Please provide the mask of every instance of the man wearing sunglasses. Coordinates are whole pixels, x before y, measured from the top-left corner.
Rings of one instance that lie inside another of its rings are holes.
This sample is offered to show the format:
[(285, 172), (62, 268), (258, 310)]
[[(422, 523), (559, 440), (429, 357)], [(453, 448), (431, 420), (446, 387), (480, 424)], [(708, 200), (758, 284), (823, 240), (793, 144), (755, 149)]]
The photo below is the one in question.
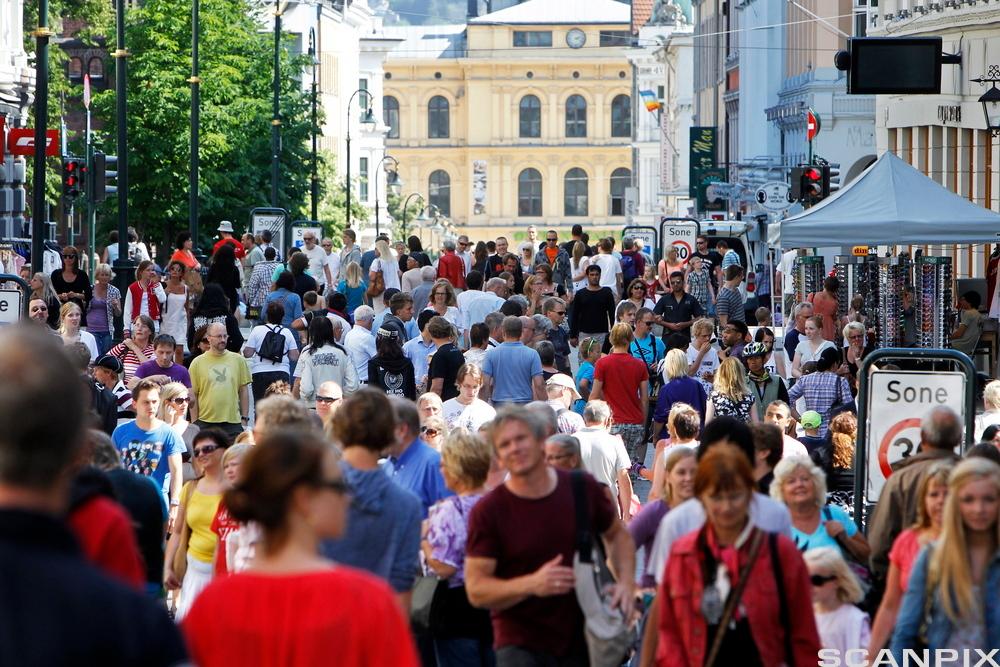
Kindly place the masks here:
[(327, 381), (320, 384), (316, 392), (315, 399), (315, 407), (316, 413), (325, 425), (340, 406), (343, 401), (343, 391), (340, 385), (333, 381)]
[(568, 294), (572, 291), (572, 273), (570, 257), (566, 250), (558, 245), (558, 236), (556, 230), (549, 230), (546, 234), (545, 244), (535, 255), (533, 264), (536, 266), (543, 263), (548, 264), (552, 269), (552, 281), (555, 286), (562, 285)]

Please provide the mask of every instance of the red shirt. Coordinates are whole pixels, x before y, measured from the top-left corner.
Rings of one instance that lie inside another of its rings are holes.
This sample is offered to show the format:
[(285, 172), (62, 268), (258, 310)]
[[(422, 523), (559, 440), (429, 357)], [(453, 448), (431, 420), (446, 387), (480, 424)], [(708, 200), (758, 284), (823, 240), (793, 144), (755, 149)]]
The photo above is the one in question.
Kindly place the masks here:
[(407, 623), (395, 598), (387, 584), (366, 573), (342, 566), (326, 570), (283, 575), (247, 572), (214, 579), (195, 601), (182, 626), (193, 663), (203, 667), (312, 667), (317, 665), (418, 667), (419, 663)]
[(216, 242), (213, 247), (213, 255), (226, 243), (230, 244), (234, 247), (236, 259), (243, 259), (245, 255), (245, 248), (240, 240), (233, 238), (223, 238)]
[[(495, 577), (509, 579), (532, 573), (557, 555), (562, 555), (562, 565), (572, 566), (575, 543), (574, 501), (569, 473), (557, 470), (558, 480), (555, 490), (546, 497), (535, 499), (518, 498), (502, 484), (482, 498), (470, 512), (466, 550), (468, 556), (496, 560)], [(572, 589), (565, 594), (547, 597), (531, 597), (507, 609), (491, 613), (496, 647), (512, 645), (561, 657), (584, 651), (583, 616)], [(585, 485), (593, 534), (598, 535), (607, 531), (616, 516), (604, 487), (588, 474)]]
[(838, 300), (828, 295), (824, 290), (810, 295), (808, 300), (813, 304), (814, 314), (823, 316), (823, 339), (834, 342), (837, 328), (837, 313), (839, 305)]
[(465, 276), (465, 265), (464, 260), (452, 251), (446, 251), (439, 257), (438, 264), (438, 278), (443, 278), (449, 280), (453, 287), (457, 289), (466, 289)]
[(67, 523), (79, 542), (85, 558), (104, 571), (129, 584), (138, 590), (144, 590), (146, 580), (144, 563), (138, 545), (131, 518), (124, 508), (114, 501), (104, 496), (95, 496), (72, 511), (67, 518)]
[(602, 382), (604, 399), (610, 406), (614, 422), (620, 424), (644, 424), (640, 394), (640, 383), (649, 380), (647, 368), (645, 364), (627, 353), (612, 353), (599, 359), (595, 366), (594, 379)]
[(226, 545), (229, 534), (238, 529), (240, 526), (239, 522), (232, 518), (225, 506), (224, 503), (220, 502), (210, 528), (219, 538), (215, 556), (214, 571), (216, 575), (224, 575), (228, 573), (226, 552), (227, 553)]

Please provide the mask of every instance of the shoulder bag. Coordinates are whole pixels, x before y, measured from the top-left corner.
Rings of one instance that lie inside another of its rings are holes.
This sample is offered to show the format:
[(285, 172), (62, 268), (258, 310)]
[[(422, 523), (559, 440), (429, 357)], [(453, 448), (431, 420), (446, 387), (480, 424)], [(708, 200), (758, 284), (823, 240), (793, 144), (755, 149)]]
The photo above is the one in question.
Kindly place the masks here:
[[(877, 604), (875, 609), (870, 610), (868, 605), (864, 604), (870, 600), (867, 599), (872, 588), (872, 575), (870, 570), (867, 565), (855, 557), (846, 544), (847, 538), (845, 533), (840, 533), (834, 538), (840, 548), (841, 553), (849, 568), (858, 580), (859, 583), (865, 596), (864, 600), (858, 606), (865, 611), (877, 611)], [(821, 509), (821, 514), (823, 521), (830, 521), (835, 520), (828, 505), (826, 505)]]
[[(179, 544), (173, 556), (172, 567), (175, 576), (180, 584), (182, 583), (186, 573), (187, 563), (187, 555), (190, 538), (190, 528), (185, 518), (181, 527)], [(198, 480), (196, 479), (185, 484), (182, 493), (183, 500), (181, 504), (185, 507), (185, 511), (189, 510), (190, 501), (196, 486)]]
[(751, 570), (755, 563), (759, 554), (764, 532), (756, 528), (749, 548), (748, 559), (741, 569), (739, 575), (739, 581), (728, 597), (717, 627), (713, 641), (704, 663), (705, 667), (713, 667), (726, 634), (726, 630), (739, 603), (748, 581)]

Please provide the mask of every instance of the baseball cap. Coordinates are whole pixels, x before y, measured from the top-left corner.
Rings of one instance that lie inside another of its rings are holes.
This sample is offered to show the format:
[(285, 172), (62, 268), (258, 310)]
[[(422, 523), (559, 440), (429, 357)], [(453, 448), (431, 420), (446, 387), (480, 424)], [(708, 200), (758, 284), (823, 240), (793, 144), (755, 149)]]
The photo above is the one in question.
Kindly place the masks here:
[(122, 372), (123, 368), (121, 361), (110, 355), (104, 355), (95, 363), (95, 367), (102, 367), (119, 374)]
[(572, 378), (565, 374), (559, 373), (554, 375), (546, 382), (546, 386), (560, 386), (567, 389), (570, 389), (573, 393), (574, 401), (583, 398), (578, 391)]
[(809, 410), (803, 413), (800, 418), (800, 424), (805, 428), (814, 429), (819, 428), (822, 422), (822, 416), (816, 411)]

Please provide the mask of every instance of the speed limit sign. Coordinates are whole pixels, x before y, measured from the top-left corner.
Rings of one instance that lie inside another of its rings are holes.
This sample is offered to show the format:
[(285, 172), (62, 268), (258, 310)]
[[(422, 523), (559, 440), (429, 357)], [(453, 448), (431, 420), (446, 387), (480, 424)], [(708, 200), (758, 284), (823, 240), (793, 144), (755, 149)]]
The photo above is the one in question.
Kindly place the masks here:
[(661, 236), (663, 240), (665, 253), (671, 248), (676, 250), (678, 259), (682, 264), (686, 264), (694, 251), (696, 238), (698, 234), (698, 223), (684, 221), (668, 222), (664, 221), (661, 227)]
[(935, 407), (946, 406), (955, 411), (965, 423), (965, 407), (966, 375), (960, 372), (875, 371), (871, 374), (867, 405), (862, 416), (868, 420), (865, 445), (867, 466), (865, 487), (867, 503), (876, 503), (887, 478), (892, 475), (892, 465), (919, 452), (921, 420)]

